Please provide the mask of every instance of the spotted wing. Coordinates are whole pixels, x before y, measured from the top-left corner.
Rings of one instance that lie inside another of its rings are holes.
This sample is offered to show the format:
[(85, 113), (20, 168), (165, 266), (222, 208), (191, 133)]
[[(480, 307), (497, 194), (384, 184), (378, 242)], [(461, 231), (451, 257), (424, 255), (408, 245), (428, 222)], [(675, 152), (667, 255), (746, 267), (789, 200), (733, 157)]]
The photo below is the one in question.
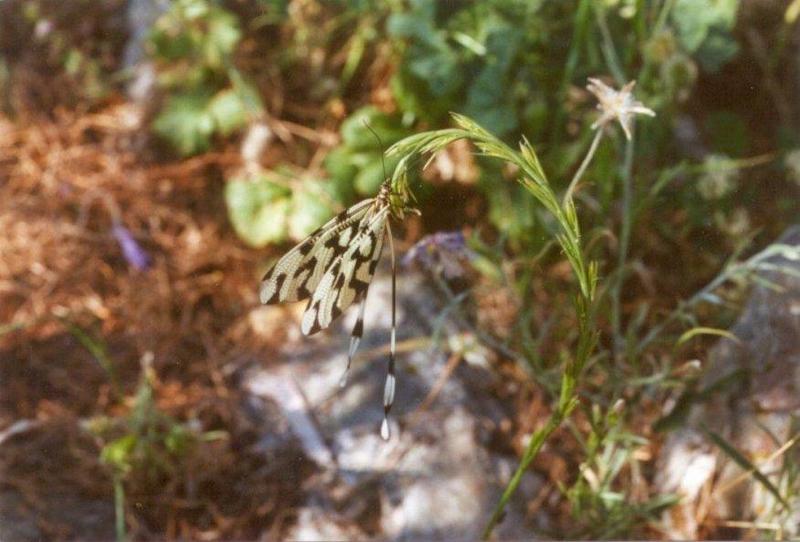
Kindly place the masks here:
[(372, 204), (373, 199), (367, 199), (347, 209), (322, 226), (282, 257), (263, 277), (260, 289), (260, 299), (263, 304), (271, 304), (285, 302), (293, 302), (311, 297), (326, 270), (335, 259), (344, 254), (353, 239), (358, 234)]
[(310, 335), (328, 327), (341, 313), (364, 294), (374, 274), (382, 249), (386, 223), (389, 212), (388, 206), (380, 208), (364, 222), (347, 250), (333, 261), (321, 279), (308, 304), (301, 325), (302, 334)]

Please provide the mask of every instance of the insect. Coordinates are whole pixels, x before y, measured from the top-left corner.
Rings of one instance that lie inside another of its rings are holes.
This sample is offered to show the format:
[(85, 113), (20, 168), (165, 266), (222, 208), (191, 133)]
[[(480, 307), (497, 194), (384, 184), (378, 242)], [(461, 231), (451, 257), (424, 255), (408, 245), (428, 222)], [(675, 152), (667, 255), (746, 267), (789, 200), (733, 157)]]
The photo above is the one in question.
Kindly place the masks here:
[(393, 192), (391, 182), (387, 179), (382, 185), (376, 197), (362, 201), (345, 210), (318, 229), (283, 256), (263, 277), (260, 288), (260, 301), (265, 304), (271, 304), (309, 299), (301, 322), (301, 330), (304, 335), (311, 335), (326, 328), (354, 302), (359, 302), (358, 316), (351, 334), (347, 365), (339, 385), (344, 386), (355, 353), (363, 335), (363, 321), (368, 290), (383, 249), (384, 238), (388, 238), (390, 248), (392, 273), (391, 342), (383, 399), (384, 415), (380, 431), (382, 438), (387, 441), (390, 435), (388, 417), (395, 397), (396, 307), (396, 265), (389, 218), (403, 219), (405, 212), (419, 212), (406, 204), (407, 198), (404, 193)]

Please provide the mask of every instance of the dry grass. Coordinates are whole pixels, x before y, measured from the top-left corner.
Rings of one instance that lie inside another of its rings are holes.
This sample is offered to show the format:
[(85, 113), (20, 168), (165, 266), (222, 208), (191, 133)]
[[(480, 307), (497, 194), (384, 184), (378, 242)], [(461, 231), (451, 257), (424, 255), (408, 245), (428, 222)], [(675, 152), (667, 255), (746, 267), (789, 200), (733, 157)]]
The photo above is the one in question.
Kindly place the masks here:
[[(126, 488), (133, 503), (128, 520), (134, 535), (197, 538), (211, 535), (224, 538), (257, 536), (267, 526), (285, 524), (308, 468), (281, 469), (283, 459), (252, 451), (260, 431), (245, 415), (233, 373), (243, 363), (260, 361), (272, 346), (269, 336), (254, 336), (247, 315), (256, 304), (258, 253), (244, 250), (227, 224), (222, 195), (222, 171), (237, 164), (237, 153), (225, 152), (173, 163), (149, 162), (129, 106), (111, 106), (97, 113), (82, 116), (64, 112), (28, 125), (15, 125), (0, 119), (0, 229), (4, 232), (0, 250), (0, 321), (20, 327), (0, 335), (0, 425), (6, 427), (22, 418), (34, 421), (36, 429), (11, 438), (3, 445), (0, 462), (5, 484), (22, 492), (43, 533), (60, 538), (77, 535), (49, 509), (47, 494), (54, 487), (69, 487), (82, 498), (111, 500), (110, 476), (98, 460), (101, 443), (79, 428), (79, 419), (127, 414), (139, 380), (141, 356), (152, 352), (157, 376), (153, 389), (159, 409), (179, 420), (199, 420), (204, 431), (225, 430), (229, 437), (206, 445), (186, 460), (185, 469), (155, 487), (132, 480)], [(110, 229), (115, 220), (125, 225), (151, 257), (151, 268), (138, 272), (128, 265)], [(107, 372), (68, 329), (68, 323), (80, 327), (103, 344), (125, 397), (116, 397)]]

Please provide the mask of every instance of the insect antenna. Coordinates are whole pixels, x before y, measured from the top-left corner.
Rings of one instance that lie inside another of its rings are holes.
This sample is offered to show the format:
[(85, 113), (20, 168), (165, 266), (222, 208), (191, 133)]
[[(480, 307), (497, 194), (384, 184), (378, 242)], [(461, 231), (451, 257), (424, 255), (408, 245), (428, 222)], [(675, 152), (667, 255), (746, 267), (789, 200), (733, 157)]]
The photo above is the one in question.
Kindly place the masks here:
[(383, 171), (383, 177), (385, 181), (388, 177), (384, 158), (385, 150), (382, 141), (376, 131), (371, 127), (366, 119), (363, 119), (363, 122), (366, 128), (373, 134), (377, 141), (381, 152), (381, 159)]

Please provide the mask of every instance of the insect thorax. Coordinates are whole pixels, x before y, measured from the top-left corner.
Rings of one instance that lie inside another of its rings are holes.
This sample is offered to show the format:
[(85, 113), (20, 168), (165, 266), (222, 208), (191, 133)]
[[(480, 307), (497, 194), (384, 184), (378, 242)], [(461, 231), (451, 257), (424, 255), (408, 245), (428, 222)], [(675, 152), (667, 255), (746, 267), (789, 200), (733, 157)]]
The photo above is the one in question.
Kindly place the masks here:
[(406, 213), (414, 210), (406, 204), (408, 203), (402, 192), (393, 192), (390, 180), (386, 180), (382, 185), (375, 199), (376, 203), (381, 207), (388, 207), (391, 215), (397, 219), (403, 219)]

